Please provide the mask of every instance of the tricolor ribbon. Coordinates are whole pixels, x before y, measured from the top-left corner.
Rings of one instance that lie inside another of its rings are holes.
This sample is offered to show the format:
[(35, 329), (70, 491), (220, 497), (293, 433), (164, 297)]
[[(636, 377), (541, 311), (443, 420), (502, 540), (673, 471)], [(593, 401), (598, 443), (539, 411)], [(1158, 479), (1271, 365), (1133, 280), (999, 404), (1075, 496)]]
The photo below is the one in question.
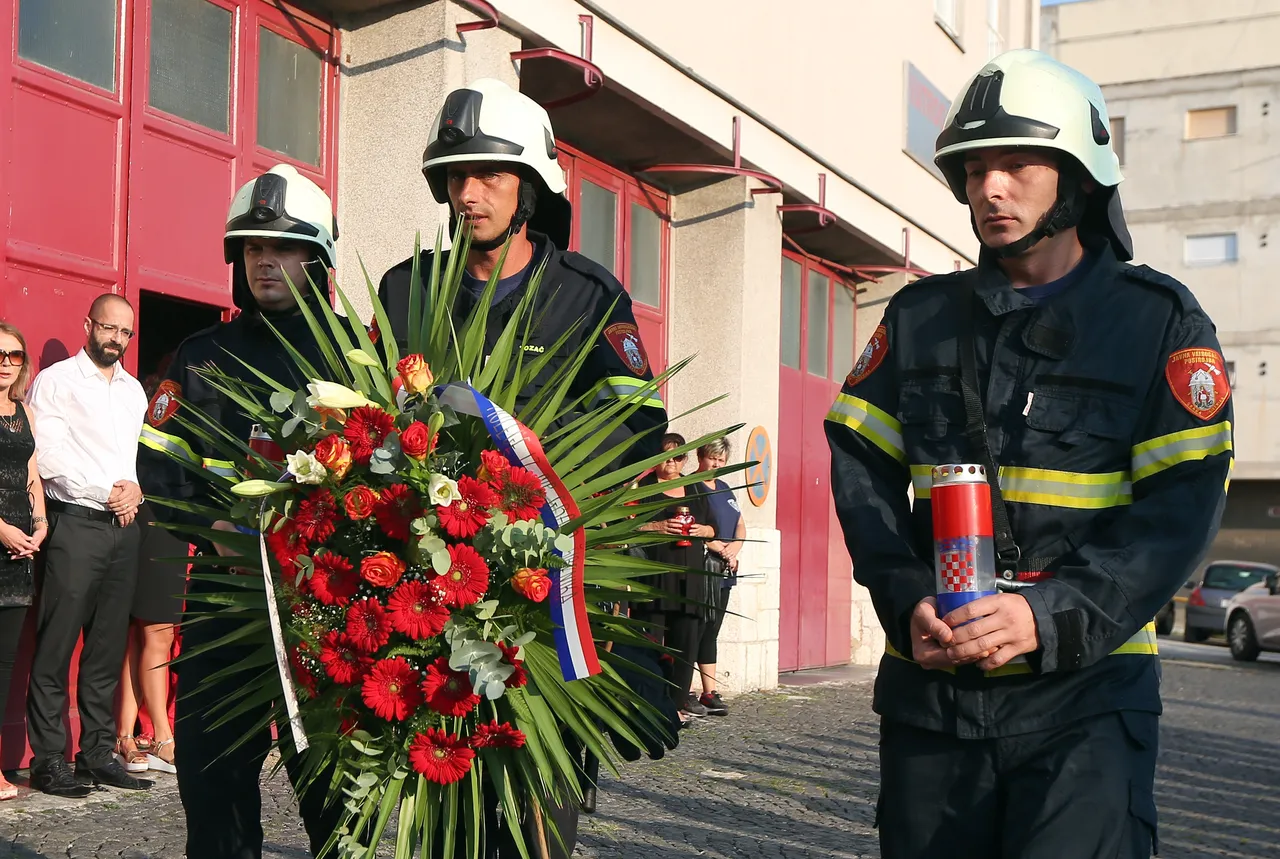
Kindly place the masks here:
[(287, 716), (297, 753), (304, 752), (309, 746), (309, 742), (302, 722), (296, 690), (292, 677), (277, 600), (275, 586), (269, 560), (269, 555), (264, 529), (259, 534), (261, 560), (265, 585), (266, 602), (278, 670), (280, 675)]
[[(579, 509), (559, 477), (549, 464), (540, 442), (534, 433), (469, 385), (462, 383), (455, 383), (435, 389), (439, 401), (460, 413), (478, 417), (484, 424), (497, 449), (515, 466), (526, 468), (538, 477), (542, 485), (546, 500), (540, 511), (540, 518), (546, 526), (557, 530), (579, 515)], [(565, 552), (555, 551), (564, 561), (564, 566), (552, 573), (555, 597), (551, 603), (552, 618), (556, 626), (555, 641), (563, 676), (568, 681), (586, 678), (601, 671), (588, 621), (584, 587), (585, 531), (580, 526), (572, 534), (572, 549)]]

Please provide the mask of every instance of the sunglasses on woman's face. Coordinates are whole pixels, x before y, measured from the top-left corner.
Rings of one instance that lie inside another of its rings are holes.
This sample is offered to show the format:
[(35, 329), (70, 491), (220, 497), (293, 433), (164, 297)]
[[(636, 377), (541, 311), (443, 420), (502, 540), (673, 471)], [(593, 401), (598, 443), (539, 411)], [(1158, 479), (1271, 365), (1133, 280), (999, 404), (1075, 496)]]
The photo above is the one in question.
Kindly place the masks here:
[(686, 461), (687, 454), (682, 453), (680, 454), (668, 457), (667, 461), (682, 462)]
[(26, 352), (20, 349), (18, 350), (0, 350), (0, 364), (7, 362), (13, 366), (20, 367), (24, 365), (26, 360)]

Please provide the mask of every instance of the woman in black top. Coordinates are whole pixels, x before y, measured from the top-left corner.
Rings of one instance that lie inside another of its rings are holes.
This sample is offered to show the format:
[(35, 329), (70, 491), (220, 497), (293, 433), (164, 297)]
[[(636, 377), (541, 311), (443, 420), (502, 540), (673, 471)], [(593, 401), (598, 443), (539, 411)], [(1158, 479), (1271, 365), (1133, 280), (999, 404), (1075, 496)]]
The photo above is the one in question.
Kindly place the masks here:
[[(691, 715), (705, 715), (705, 709), (699, 706), (689, 691), (693, 676), (696, 653), (708, 615), (708, 604), (712, 595), (709, 577), (699, 572), (673, 572), (651, 576), (645, 582), (670, 595), (637, 605), (635, 613), (663, 631), (663, 643), (674, 652), (675, 663), (670, 694), (684, 719)], [(678, 540), (646, 548), (646, 555), (653, 561), (703, 571), (705, 554), (704, 540), (715, 536), (714, 528), (708, 524), (711, 520), (706, 496), (698, 491), (697, 484), (664, 489), (661, 484), (680, 478), (687, 455), (682, 453), (667, 459), (641, 481), (639, 485), (652, 485), (660, 493), (653, 500), (665, 497), (671, 505), (656, 513), (654, 521), (641, 526), (641, 530), (662, 532), (675, 538), (684, 535), (682, 524), (674, 518), (679, 507), (687, 507), (695, 522), (688, 534), (694, 538), (689, 546), (677, 546)], [(662, 450), (667, 451), (683, 446), (686, 442), (681, 435), (670, 433), (662, 438)]]
[[(0, 541), (5, 551), (0, 556), (0, 723), (7, 711), (9, 689), (20, 636), (33, 595), (32, 561), (47, 536), (44, 493), (37, 467), (31, 414), (22, 401), (30, 375), (24, 338), (16, 327), (0, 321)], [(0, 800), (14, 798), (19, 791), (0, 775)]]

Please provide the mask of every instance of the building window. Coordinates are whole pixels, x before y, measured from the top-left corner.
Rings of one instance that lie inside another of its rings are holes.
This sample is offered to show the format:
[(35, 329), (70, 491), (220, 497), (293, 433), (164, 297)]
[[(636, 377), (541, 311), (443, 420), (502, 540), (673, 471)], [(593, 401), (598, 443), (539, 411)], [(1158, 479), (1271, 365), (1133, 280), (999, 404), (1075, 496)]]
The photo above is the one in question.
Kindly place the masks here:
[(1187, 111), (1185, 139), (1190, 140), (1214, 138), (1234, 135), (1237, 131), (1237, 113), (1235, 105)]
[(826, 377), (828, 373), (830, 303), (830, 278), (817, 269), (809, 269), (808, 276), (807, 312), (807, 370), (813, 376)]
[(1207, 266), (1228, 264), (1236, 262), (1238, 258), (1237, 233), (1222, 233), (1187, 236), (1185, 243), (1185, 261), (1188, 266)]
[(148, 102), (154, 108), (224, 134), (229, 131), (230, 79), (233, 12), (203, 0), (152, 0)]
[(627, 290), (632, 300), (632, 307), (654, 374), (662, 372), (666, 366), (666, 324), (670, 214), (669, 199), (665, 193), (561, 143), (561, 164), (566, 170), (569, 198), (574, 205), (572, 238), (570, 248), (597, 262), (614, 274)]
[(1001, 7), (1004, 0), (987, 0), (987, 38), (988, 58), (992, 58), (1004, 52), (1005, 46), (1002, 25)]
[(1110, 119), (1110, 131), (1112, 146), (1120, 165), (1124, 165), (1126, 161), (1125, 154), (1125, 134), (1126, 126), (1124, 117), (1114, 117)]
[(961, 40), (962, 0), (934, 0), (934, 7), (935, 21), (957, 45), (963, 49)]
[(784, 251), (782, 263), (780, 361), (782, 367), (836, 383), (842, 382), (856, 363), (855, 344), (856, 299), (854, 292), (839, 275), (814, 260)]
[(115, 91), (118, 11), (119, 0), (21, 0), (18, 12), (18, 53), (20, 57), (97, 87), (111, 91)]
[(803, 268), (799, 262), (789, 258), (784, 258), (782, 263), (781, 340), (781, 350), (780, 361), (782, 365), (797, 370), (801, 370), (802, 324), (801, 311), (802, 305), (801, 286), (803, 275)]
[(1236, 361), (1232, 360), (1225, 361), (1225, 367), (1229, 384), (1233, 390), (1237, 387)]
[(305, 46), (279, 35), (266, 27), (260, 27), (258, 94), (258, 118), (257, 141), (263, 147), (310, 165), (320, 165), (321, 105), (323, 90), (321, 57)]

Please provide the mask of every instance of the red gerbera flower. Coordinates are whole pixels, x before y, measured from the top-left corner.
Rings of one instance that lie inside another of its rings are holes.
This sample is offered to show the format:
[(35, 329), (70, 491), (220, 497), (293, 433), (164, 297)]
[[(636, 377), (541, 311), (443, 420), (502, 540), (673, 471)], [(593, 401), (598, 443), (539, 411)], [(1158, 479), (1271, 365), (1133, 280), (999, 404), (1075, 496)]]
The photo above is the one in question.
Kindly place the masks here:
[(526, 739), (524, 733), (515, 728), (509, 723), (498, 723), (496, 719), (488, 723), (479, 723), (470, 739), (470, 746), (475, 749), (486, 748), (519, 748), (525, 745)]
[(410, 745), (409, 756), (411, 766), (428, 780), (441, 785), (453, 784), (463, 778), (471, 768), (475, 753), (467, 744), (465, 740), (436, 728), (428, 728), (425, 733), (419, 733)]
[(322, 643), (320, 654), (320, 661), (323, 665), (328, 676), (340, 685), (348, 686), (353, 685), (363, 678), (373, 663), (372, 658), (366, 655), (357, 647), (346, 633), (333, 630), (326, 635)]
[(514, 521), (518, 521), (538, 518), (540, 509), (546, 502), (545, 492), (539, 478), (526, 468), (510, 467), (502, 477), (495, 481), (494, 487), (500, 497), (501, 509)]
[(442, 601), (443, 594), (438, 587), (430, 587), (420, 580), (409, 580), (400, 585), (387, 601), (389, 619), (393, 628), (414, 640), (436, 636), (441, 632), (449, 618), (449, 613)]
[(515, 688), (523, 686), (528, 682), (527, 672), (523, 667), (523, 660), (516, 658), (520, 648), (514, 646), (510, 646), (498, 641), (497, 645), (502, 652), (504, 661), (513, 666), (515, 670), (505, 682), (506, 688)]
[(300, 503), (294, 520), (299, 533), (304, 540), (311, 543), (322, 543), (334, 534), (337, 509), (337, 503), (331, 491), (326, 488), (321, 488), (312, 493), (308, 498)]
[(462, 607), (474, 604), (486, 593), (489, 582), (489, 570), (482, 556), (470, 545), (450, 545), (448, 549), (451, 560), (450, 569), (436, 580), (445, 592), (447, 605)]
[(366, 598), (353, 604), (347, 613), (346, 631), (356, 646), (367, 653), (372, 653), (388, 643), (392, 630), (391, 624), (382, 605), (376, 599)]
[(510, 463), (504, 455), (495, 450), (485, 450), (480, 453), (481, 461), (481, 466), (478, 472), (479, 479), (487, 481), (500, 481), (510, 467)]
[(490, 519), (489, 508), (497, 506), (498, 497), (489, 486), (473, 478), (464, 476), (459, 479), (458, 488), (461, 498), (446, 506), (437, 506), (437, 511), (441, 525), (448, 534), (455, 538), (467, 539), (473, 537)]
[(428, 706), (442, 715), (458, 717), (467, 715), (480, 703), (480, 697), (474, 693), (468, 673), (451, 669), (448, 658), (440, 656), (427, 669), (422, 685), (422, 691)]
[(356, 593), (359, 583), (359, 578), (354, 572), (351, 562), (346, 557), (327, 551), (317, 555), (314, 559), (314, 568), (308, 584), (309, 591), (318, 601), (327, 606), (347, 607)]
[(285, 521), (278, 530), (269, 530), (266, 537), (267, 545), (281, 567), (286, 577), (297, 572), (295, 560), (298, 556), (308, 554), (310, 550), (308, 543), (299, 531), (294, 521), (290, 519)]
[(351, 443), (354, 460), (361, 465), (367, 465), (371, 458), (373, 451), (379, 448), (394, 428), (394, 420), (391, 415), (378, 407), (370, 406), (361, 406), (352, 410), (343, 429), (343, 436)]
[(379, 499), (375, 504), (374, 511), (378, 524), (389, 538), (406, 541), (410, 535), (410, 522), (422, 514), (422, 507), (416, 494), (405, 484), (395, 484), (382, 490)]
[(381, 719), (402, 721), (413, 715), (421, 704), (420, 674), (401, 657), (379, 660), (364, 678), (362, 686), (362, 696), (365, 703)]
[(290, 652), (290, 662), (295, 682), (313, 698), (317, 693), (317, 678), (311, 666), (313, 661), (310, 653), (304, 650), (305, 645), (297, 645)]

